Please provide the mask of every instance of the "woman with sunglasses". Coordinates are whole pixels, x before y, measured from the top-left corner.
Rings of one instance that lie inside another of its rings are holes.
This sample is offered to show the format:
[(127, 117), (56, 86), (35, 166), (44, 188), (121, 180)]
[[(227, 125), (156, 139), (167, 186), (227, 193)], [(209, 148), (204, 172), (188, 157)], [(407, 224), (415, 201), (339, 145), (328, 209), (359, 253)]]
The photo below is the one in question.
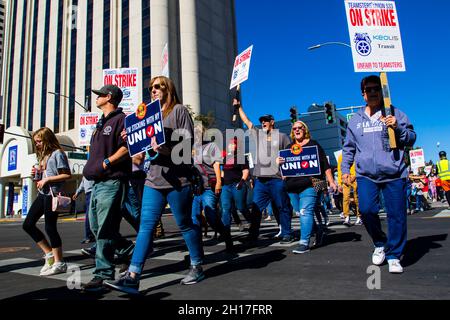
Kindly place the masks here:
[[(146, 161), (150, 161), (145, 184), (141, 212), (141, 220), (135, 248), (128, 271), (115, 281), (105, 281), (106, 285), (114, 289), (128, 293), (138, 294), (139, 282), (147, 256), (153, 249), (153, 233), (168, 202), (177, 224), (180, 229), (190, 254), (191, 263), (190, 270), (186, 277), (181, 280), (181, 284), (194, 284), (205, 278), (201, 265), (204, 253), (201, 241), (201, 229), (194, 224), (191, 217), (192, 197), (191, 185), (189, 181), (190, 175), (191, 154), (183, 155), (181, 159), (174, 159), (180, 154), (176, 152), (172, 158), (172, 148), (179, 148), (179, 144), (193, 143), (193, 121), (187, 109), (181, 103), (172, 80), (162, 76), (151, 78), (150, 87), (152, 100), (160, 100), (163, 116), (166, 141), (164, 145), (158, 146), (155, 138), (151, 141), (152, 150), (148, 155)], [(172, 141), (176, 135), (181, 138), (181, 141)], [(182, 159), (188, 158), (188, 164)], [(178, 165), (173, 160), (180, 160)]]
[[(54, 133), (48, 128), (44, 127), (36, 131), (32, 137), (36, 147), (36, 152), (38, 163), (32, 170), (32, 174), (39, 190), (37, 198), (33, 203), (23, 224), (24, 231), (30, 235), (44, 253), (45, 264), (40, 271), (40, 276), (49, 276), (67, 272), (67, 264), (63, 261), (62, 248), (62, 242), (57, 229), (57, 225), (58, 213), (52, 211), (52, 197), (51, 192), (56, 195), (62, 192), (65, 181), (71, 178), (71, 174), (67, 157), (61, 147)], [(44, 235), (35, 225), (43, 214), (45, 217), (45, 230), (50, 241), (50, 245)]]
[[(301, 121), (296, 121), (292, 127), (291, 134), (292, 144), (287, 147), (291, 148), (296, 145), (302, 148), (306, 147), (317, 146), (318, 150), (318, 155), (320, 163), (321, 174), (313, 177), (309, 176), (291, 177), (285, 178), (287, 189), (293, 203), (293, 207), (298, 209), (300, 213), (301, 237), (298, 245), (292, 252), (298, 254), (305, 253), (310, 251), (310, 238), (314, 228), (317, 230), (316, 237), (317, 246), (321, 241), (322, 233), (320, 228), (314, 220), (315, 208), (319, 203), (321, 190), (317, 191), (313, 184), (313, 178), (321, 180), (327, 180), (330, 186), (333, 190), (337, 189), (330, 166), (323, 149), (316, 140), (312, 140), (307, 125)], [(281, 165), (286, 161), (283, 157), (277, 157), (277, 163)]]

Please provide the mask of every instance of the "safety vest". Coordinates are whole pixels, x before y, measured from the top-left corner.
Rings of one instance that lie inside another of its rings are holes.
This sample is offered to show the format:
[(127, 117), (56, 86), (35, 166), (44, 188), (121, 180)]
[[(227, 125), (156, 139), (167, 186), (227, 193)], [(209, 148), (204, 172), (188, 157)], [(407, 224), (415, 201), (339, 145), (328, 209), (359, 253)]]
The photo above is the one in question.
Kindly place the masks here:
[(450, 180), (450, 179), (449, 160), (440, 160), (437, 164), (439, 172), (438, 173), (440, 179), (446, 181)]

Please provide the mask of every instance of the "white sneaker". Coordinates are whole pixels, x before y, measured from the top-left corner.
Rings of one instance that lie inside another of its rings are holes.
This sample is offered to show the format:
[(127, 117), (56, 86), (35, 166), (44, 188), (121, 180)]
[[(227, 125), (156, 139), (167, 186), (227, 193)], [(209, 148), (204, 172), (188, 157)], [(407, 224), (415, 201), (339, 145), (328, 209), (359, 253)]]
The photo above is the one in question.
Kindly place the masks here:
[(346, 216), (344, 223), (343, 224), (347, 226), (351, 226), (352, 225), (350, 221), (350, 216), (348, 216), (347, 218)]
[(355, 223), (355, 225), (363, 225), (363, 223), (362, 219), (358, 217)]
[(378, 266), (382, 264), (384, 262), (385, 258), (385, 256), (384, 247), (376, 247), (374, 251), (372, 257), (372, 262), (373, 264)]
[(388, 259), (389, 268), (389, 272), (392, 273), (403, 273), (403, 267), (401, 265), (399, 260), (397, 259), (390, 259), (389, 261)]
[(57, 262), (53, 264), (52, 268), (43, 273), (41, 273), (41, 276), (49, 276), (59, 274), (68, 272), (67, 271), (67, 264), (64, 262)]
[(345, 216), (343, 212), (340, 213), (340, 218), (343, 219), (345, 219)]
[(54, 263), (54, 257), (52, 252), (50, 252), (45, 255), (44, 254), (45, 263), (43, 267), (41, 268), (40, 273), (41, 277), (42, 276), (44, 272), (45, 273), (49, 271)]

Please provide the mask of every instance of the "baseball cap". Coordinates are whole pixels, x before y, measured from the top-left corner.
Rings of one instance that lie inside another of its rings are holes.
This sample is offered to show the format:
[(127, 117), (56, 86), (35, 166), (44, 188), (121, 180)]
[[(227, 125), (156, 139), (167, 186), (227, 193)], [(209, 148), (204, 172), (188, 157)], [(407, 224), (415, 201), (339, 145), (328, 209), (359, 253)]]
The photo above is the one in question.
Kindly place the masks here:
[(274, 120), (274, 117), (272, 115), (268, 114), (267, 114), (265, 115), (264, 115), (259, 118), (259, 122), (262, 122), (262, 120), (270, 121)]
[(440, 153), (439, 151), (439, 157), (446, 157), (446, 152), (445, 151), (441, 151)]
[(92, 90), (93, 93), (97, 95), (111, 95), (111, 100), (109, 101), (117, 106), (121, 101), (123, 97), (123, 93), (121, 89), (118, 87), (114, 85), (106, 85), (101, 88), (102, 89), (96, 90)]

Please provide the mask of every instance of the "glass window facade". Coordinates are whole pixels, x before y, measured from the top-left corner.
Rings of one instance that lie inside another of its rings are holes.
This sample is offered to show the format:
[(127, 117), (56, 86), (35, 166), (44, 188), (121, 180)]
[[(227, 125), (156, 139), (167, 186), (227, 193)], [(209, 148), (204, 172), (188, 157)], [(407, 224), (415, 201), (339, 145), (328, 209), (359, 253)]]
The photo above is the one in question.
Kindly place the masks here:
[(23, 83), (24, 69), (25, 49), (26, 23), (26, 19), (27, 15), (26, 14), (27, 6), (28, 2), (24, 2), (23, 7), (22, 27), (21, 46), (19, 70), (18, 95), (17, 114), (16, 125), (21, 126), (22, 111), (24, 106), (24, 102), (22, 97), (23, 93), (23, 87), (24, 89)]
[(40, 127), (45, 127), (46, 117), (47, 93), (47, 86), (48, 64), (49, 42), (50, 16), (51, 10), (51, 1), (45, 1), (46, 5), (45, 18), (44, 37), (43, 54), (43, 61), (42, 80), (41, 103)]
[(9, 80), (7, 94), (8, 95), (6, 100), (7, 102), (6, 109), (7, 107), (6, 118), (6, 128), (11, 127), (11, 115), (12, 97), (12, 93), (14, 69), (15, 42), (14, 41), (16, 33), (17, 11), (17, 0), (12, 0), (12, 25), (11, 23), (12, 28), (11, 32), (10, 43), (11, 48), (10, 51), (9, 74), (8, 76)]
[(39, 4), (39, 0), (34, 1), (33, 20), (32, 43), (31, 59), (30, 78), (29, 108), (28, 113), (28, 125), (27, 127), (29, 131), (33, 131), (33, 126), (34, 104), (35, 81), (36, 59), (36, 52), (37, 32), (38, 22)]
[[(72, 18), (71, 23), (71, 44), (70, 55), (69, 92), (69, 108), (68, 116), (69, 124), (69, 130), (74, 129), (75, 125), (75, 110), (76, 88), (76, 67), (77, 43), (77, 26), (75, 25), (77, 17), (76, 16), (77, 12), (78, 0), (73, 0), (71, 14)], [(84, 104), (84, 101), (80, 103)]]
[(108, 69), (110, 66), (110, 23), (111, 7), (110, 0), (104, 0), (104, 14), (103, 23), (104, 27), (103, 36), (103, 69)]
[(150, 102), (150, 93), (148, 89), (150, 84), (151, 76), (151, 49), (150, 18), (150, 0), (142, 0), (142, 68), (143, 90), (143, 101), (146, 103)]
[(129, 1), (127, 0), (122, 0), (122, 29), (121, 27), (122, 35), (122, 52), (121, 57), (122, 67), (124, 68), (128, 68), (129, 66)]
[[(60, 94), (61, 84), (61, 70), (62, 46), (62, 40), (63, 22), (64, 16), (63, 12), (64, 8), (64, 0), (59, 0), (58, 5), (58, 10), (57, 41), (57, 46), (55, 70), (56, 77), (55, 78), (55, 91)], [(61, 99), (59, 95), (55, 95), (54, 114), (54, 126), (53, 130), (55, 133), (59, 133), (60, 115), (60, 103)]]
[[(92, 50), (93, 40), (92, 36), (93, 28), (93, 0), (88, 0), (87, 9), (87, 15), (86, 22), (87, 20), (86, 33), (86, 55), (85, 59), (86, 63), (85, 72), (85, 97), (91, 96), (92, 76)], [(89, 104), (91, 100), (89, 98), (88, 102)]]

